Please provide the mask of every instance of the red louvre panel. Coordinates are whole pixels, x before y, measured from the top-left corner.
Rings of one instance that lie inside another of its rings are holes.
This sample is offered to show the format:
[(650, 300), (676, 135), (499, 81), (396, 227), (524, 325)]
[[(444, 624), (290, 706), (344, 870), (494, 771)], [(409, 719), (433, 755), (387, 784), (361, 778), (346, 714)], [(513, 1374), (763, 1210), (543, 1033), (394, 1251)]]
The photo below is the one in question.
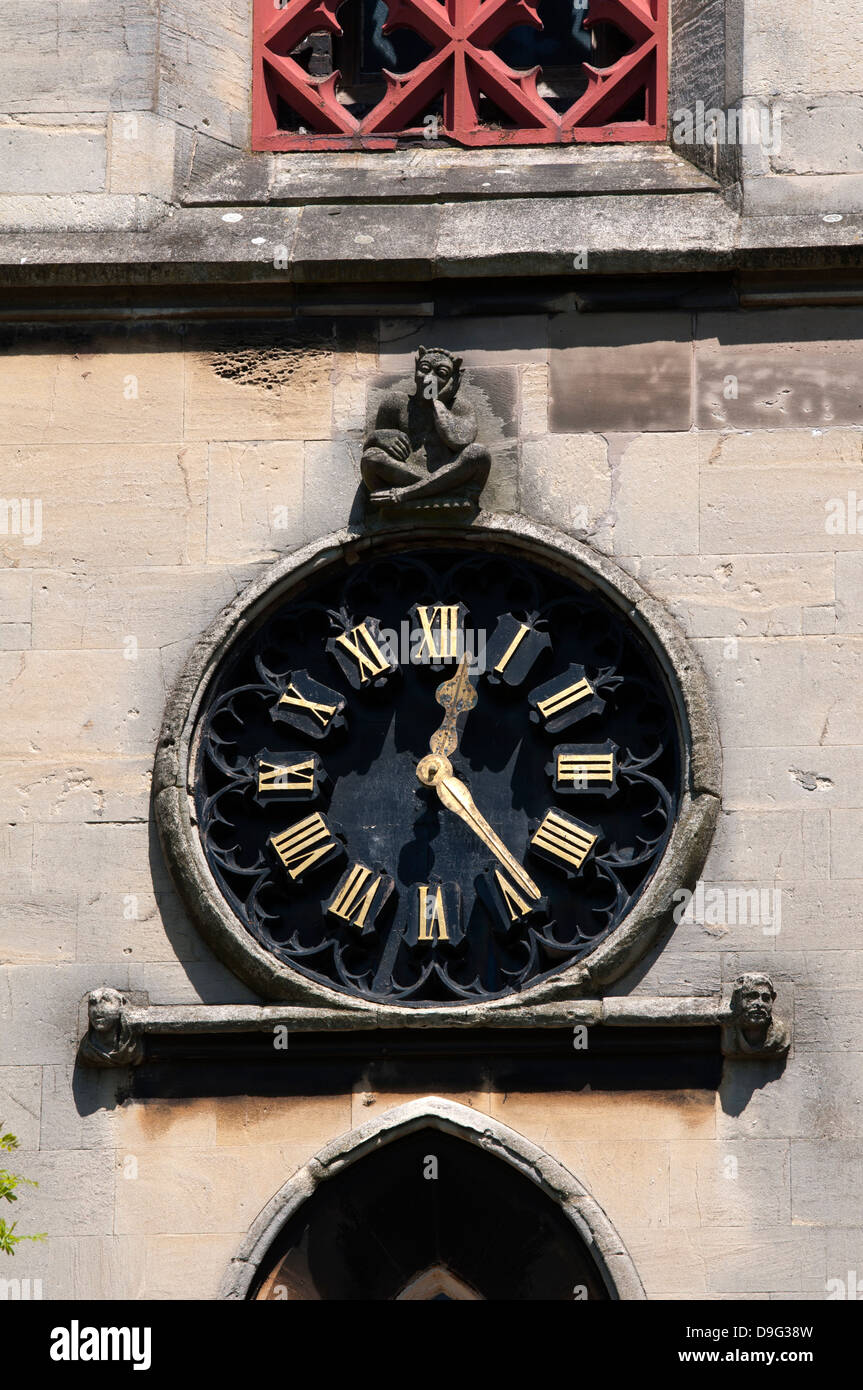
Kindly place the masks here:
[[(383, 70), (385, 93), (357, 118), (343, 99), (341, 74), (337, 70), (324, 77), (310, 76), (297, 59), (297, 48), (313, 34), (342, 35), (337, 13), (344, 0), (290, 0), (280, 9), (274, 0), (254, 0), (253, 148), (259, 150), (384, 149), (429, 134), (428, 106), (442, 103), (442, 119), (431, 127), (437, 136), (469, 147), (664, 140), (667, 128), (668, 48), (668, 0), (589, 0), (584, 25), (612, 24), (631, 46), (625, 54), (605, 69), (582, 63), (588, 87), (565, 112), (556, 111), (538, 92), (542, 69), (512, 70), (492, 49), (514, 26), (544, 27), (529, 0), (386, 0), (389, 13), (384, 33), (406, 28), (419, 35), (432, 50), (426, 59), (407, 73), (395, 74)], [(504, 126), (480, 119), (481, 98), (489, 99), (510, 123)], [(644, 117), (636, 120), (621, 114), (634, 99), (643, 102)], [(280, 128), (280, 111), (293, 112), (292, 129)]]

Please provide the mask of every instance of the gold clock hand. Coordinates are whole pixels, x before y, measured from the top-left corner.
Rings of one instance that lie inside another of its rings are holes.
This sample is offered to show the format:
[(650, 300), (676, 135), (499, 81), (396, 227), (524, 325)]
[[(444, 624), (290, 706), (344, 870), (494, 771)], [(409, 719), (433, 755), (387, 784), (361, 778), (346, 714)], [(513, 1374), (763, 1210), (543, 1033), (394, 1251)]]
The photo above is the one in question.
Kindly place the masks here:
[(536, 900), (541, 899), (541, 891), (482, 816), (478, 810), (466, 785), (453, 775), (452, 766), (445, 756), (432, 753), (422, 759), (417, 768), (417, 776), (424, 785), (434, 787), (442, 804), (461, 818), (505, 867), (515, 883), (530, 897)]
[(436, 692), (436, 700), (446, 711), (444, 719), (440, 727), (431, 737), (429, 746), (431, 753), (446, 758), (455, 751), (458, 745), (459, 736), (457, 721), (460, 715), (471, 710), (477, 704), (477, 693), (469, 678), (470, 655), (465, 653), (454, 676), (441, 684)]

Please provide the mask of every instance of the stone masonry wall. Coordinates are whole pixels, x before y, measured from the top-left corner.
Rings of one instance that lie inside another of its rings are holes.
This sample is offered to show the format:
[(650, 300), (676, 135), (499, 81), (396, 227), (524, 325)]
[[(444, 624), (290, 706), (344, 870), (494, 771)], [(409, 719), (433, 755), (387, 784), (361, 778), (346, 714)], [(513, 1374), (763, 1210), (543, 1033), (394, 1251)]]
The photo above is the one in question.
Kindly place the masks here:
[[(206, 950), (171, 890), (150, 821), (149, 772), (166, 693), (194, 639), (236, 591), (278, 555), (343, 523), (354, 505), (367, 387), (404, 369), (420, 340), (459, 349), (501, 428), (490, 507), (521, 510), (609, 552), (675, 613), (704, 660), (718, 713), (725, 760), (724, 809), (704, 879), (720, 909), (681, 922), (667, 946), (614, 992), (709, 994), (747, 968), (769, 969), (795, 1033), (792, 1056), (779, 1080), (730, 1062), (718, 1097), (703, 1092), (456, 1096), (547, 1147), (593, 1191), (629, 1247), (651, 1297), (825, 1297), (828, 1282), (863, 1268), (863, 1066), (863, 938), (860, 933), (863, 605), (863, 345), (854, 310), (791, 310), (733, 314), (516, 316), (508, 318), (146, 328), (57, 336), (6, 333), (0, 370), (0, 709), (0, 1121), (22, 1141), (13, 1167), (41, 1184), (18, 1203), (20, 1229), (47, 1231), (45, 1245), (23, 1246), (1, 1275), (42, 1279), (44, 1297), (212, 1297), (241, 1236), (276, 1188), (328, 1140), (404, 1097), (358, 1093), (314, 1099), (116, 1102), (116, 1075), (73, 1071), (83, 995), (98, 984), (148, 991), (152, 1003), (238, 1001), (252, 997)], [(733, 922), (721, 906), (731, 888), (756, 888), (769, 904), (757, 921)]]

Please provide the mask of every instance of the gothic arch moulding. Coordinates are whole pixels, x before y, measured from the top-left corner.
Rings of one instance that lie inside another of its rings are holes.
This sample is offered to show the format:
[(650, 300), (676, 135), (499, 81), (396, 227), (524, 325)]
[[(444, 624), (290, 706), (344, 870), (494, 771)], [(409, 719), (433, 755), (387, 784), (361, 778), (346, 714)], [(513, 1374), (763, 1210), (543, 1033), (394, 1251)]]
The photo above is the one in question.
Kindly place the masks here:
[[(646, 1295), (630, 1255), (601, 1206), (568, 1170), (539, 1147), (507, 1126), (461, 1104), (436, 1097), (424, 1097), (389, 1110), (375, 1120), (333, 1141), (283, 1185), (257, 1218), (226, 1272), (218, 1297), (227, 1300), (255, 1298), (281, 1236), (304, 1208), (327, 1184), (393, 1145), (426, 1131), (449, 1136), (481, 1151), (536, 1187), (554, 1207), (578, 1241), (595, 1272), (601, 1291), (598, 1296), (614, 1300), (643, 1300)], [(319, 1299), (319, 1292), (299, 1290), (290, 1297)]]

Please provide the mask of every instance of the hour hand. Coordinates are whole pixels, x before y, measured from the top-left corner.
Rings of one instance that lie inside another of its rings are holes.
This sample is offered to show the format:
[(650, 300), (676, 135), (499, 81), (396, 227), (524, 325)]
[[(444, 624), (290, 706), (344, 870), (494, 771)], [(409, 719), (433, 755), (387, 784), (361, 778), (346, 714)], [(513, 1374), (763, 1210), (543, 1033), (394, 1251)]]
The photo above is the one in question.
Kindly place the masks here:
[(478, 810), (468, 789), (462, 781), (454, 776), (451, 765), (446, 757), (432, 753), (423, 758), (417, 768), (418, 779), (425, 785), (434, 787), (441, 802), (445, 807), (460, 817), (504, 866), (515, 884), (531, 898), (538, 901), (541, 897), (541, 892), (524, 868), (506, 847)]
[(477, 704), (477, 693), (469, 678), (470, 654), (465, 652), (454, 676), (441, 684), (436, 692), (436, 699), (446, 712), (440, 728), (431, 736), (429, 747), (431, 753), (447, 758), (457, 749), (459, 736), (457, 726), (459, 716), (471, 710)]

